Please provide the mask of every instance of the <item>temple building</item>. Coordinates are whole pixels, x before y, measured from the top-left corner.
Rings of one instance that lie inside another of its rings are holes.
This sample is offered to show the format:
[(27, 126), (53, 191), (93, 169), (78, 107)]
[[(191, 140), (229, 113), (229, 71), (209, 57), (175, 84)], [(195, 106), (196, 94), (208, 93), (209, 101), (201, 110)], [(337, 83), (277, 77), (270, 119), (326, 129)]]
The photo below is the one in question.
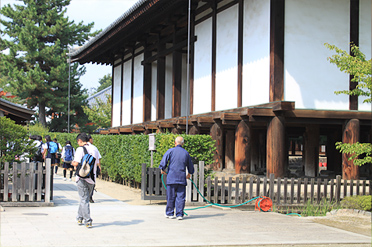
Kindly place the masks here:
[(370, 60), (371, 50), (371, 0), (161, 0), (140, 0), (101, 33), (71, 54), (72, 60), (81, 64), (92, 63), (112, 66), (112, 127), (105, 134), (131, 134), (161, 132), (200, 134), (210, 134), (216, 141), (217, 150), (213, 169), (217, 171), (233, 171), (237, 173), (256, 173), (273, 174), (277, 177), (284, 177), (295, 174), (299, 176), (316, 177), (321, 175), (319, 164), (326, 164), (327, 174), (342, 174), (344, 179), (371, 178), (371, 165), (361, 168), (355, 166), (334, 147), (336, 142), (371, 142), (371, 104), (364, 103), (362, 97), (335, 94), (334, 92), (356, 87), (349, 77), (326, 59), (335, 54), (323, 44), (329, 43), (349, 52), (350, 43), (355, 43)]

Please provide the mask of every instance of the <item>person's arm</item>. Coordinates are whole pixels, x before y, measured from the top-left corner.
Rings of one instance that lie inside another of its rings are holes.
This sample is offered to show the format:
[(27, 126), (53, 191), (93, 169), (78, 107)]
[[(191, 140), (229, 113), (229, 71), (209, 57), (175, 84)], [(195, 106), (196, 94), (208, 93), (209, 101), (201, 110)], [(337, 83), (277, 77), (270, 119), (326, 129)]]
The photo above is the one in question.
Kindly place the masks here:
[(165, 170), (167, 167), (169, 159), (169, 155), (170, 151), (168, 150), (164, 155), (160, 163), (159, 168), (160, 170), (161, 168), (161, 174), (168, 174), (165, 171)]
[(45, 148), (46, 145), (47, 147), (47, 142), (44, 147), (44, 143), (43, 145), (42, 143), (43, 147), (42, 145), (43, 151), (43, 158), (45, 161), (46, 156), (47, 148)]
[(81, 159), (83, 156), (84, 155), (80, 154), (80, 151), (83, 151), (79, 149), (79, 146), (76, 150), (76, 152), (74, 152), (74, 158), (72, 162), (71, 163), (72, 167), (73, 165), (76, 170), (76, 168), (81, 160)]
[(190, 179), (192, 173), (193, 175), (194, 171), (194, 168), (191, 157), (189, 155), (188, 159), (188, 163), (187, 167), (188, 173), (186, 177), (188, 179)]

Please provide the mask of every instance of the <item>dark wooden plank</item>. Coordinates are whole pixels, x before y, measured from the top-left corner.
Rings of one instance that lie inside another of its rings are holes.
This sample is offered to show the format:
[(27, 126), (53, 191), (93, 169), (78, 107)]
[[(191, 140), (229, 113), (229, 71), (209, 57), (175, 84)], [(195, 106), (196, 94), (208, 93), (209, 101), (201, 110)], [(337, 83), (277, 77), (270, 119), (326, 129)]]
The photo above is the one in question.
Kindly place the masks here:
[(257, 177), (257, 180), (256, 185), (257, 183), (256, 188), (256, 193), (255, 197), (261, 196), (260, 195), (260, 191), (261, 183), (261, 178), (259, 177)]
[(222, 177), (221, 180), (221, 202), (219, 203), (224, 204), (225, 202), (225, 177)]
[(321, 200), (321, 182), (322, 182), (320, 178), (318, 178), (317, 181), (317, 203), (319, 204)]
[(314, 189), (315, 179), (313, 178), (311, 178), (310, 185), (310, 200), (312, 204), (314, 201)]
[(235, 204), (239, 204), (239, 195), (240, 189), (239, 185), (240, 187), (239, 182), (239, 177), (237, 177), (235, 183)]
[(270, 93), (269, 98), (270, 102), (275, 101), (279, 101), (283, 100), (284, 96), (284, 24), (284, 6), (285, 0), (271, 0), (270, 3)]
[(229, 204), (232, 203), (232, 177), (229, 177), (228, 186), (228, 202)]
[(243, 0), (239, 0), (238, 3), (238, 52), (237, 56), (238, 60), (237, 62), (238, 66), (237, 71), (238, 75), (237, 76), (237, 84), (238, 82), (237, 91), (237, 107), (242, 107), (242, 90), (243, 72), (242, 67), (243, 69), (243, 31), (244, 11), (244, 7)]
[(307, 204), (307, 200), (308, 196), (307, 197), (308, 187), (308, 178), (304, 178), (304, 204)]
[(149, 181), (148, 186), (149, 190), (148, 191), (148, 195), (151, 196), (154, 194), (154, 168), (148, 168), (149, 174)]
[(302, 179), (300, 178), (298, 178), (297, 183), (297, 203), (300, 204), (301, 202), (301, 191)]
[(217, 203), (218, 203), (218, 196), (219, 192), (218, 187), (218, 177), (215, 177), (214, 182), (214, 201), (212, 202)]
[[(152, 96), (152, 65), (151, 63), (147, 63), (143, 65), (143, 122), (150, 121), (151, 121), (151, 112), (152, 106), (151, 102)], [(152, 55), (152, 52), (148, 50), (145, 47), (144, 57), (144, 61)]]
[(267, 177), (264, 177), (263, 186), (263, 196), (264, 196), (268, 197), (269, 195), (269, 191), (267, 189)]
[(283, 195), (284, 193), (283, 198), (283, 204), (287, 204), (287, 192), (288, 194), (287, 187), (288, 189), (287, 184), (287, 178), (284, 178), (283, 183)]
[(19, 191), (20, 197), (20, 201), (24, 202), (25, 200), (26, 186), (25, 181), (26, 183), (26, 164), (27, 163), (23, 162), (19, 165), (21, 165), (21, 169), (20, 180), (20, 187)]
[(366, 195), (366, 180), (363, 180), (362, 183), (362, 195)]
[[(182, 54), (180, 50), (175, 50), (174, 52), (173, 50), (173, 55), (172, 64), (173, 62), (172, 71), (172, 117), (179, 117), (181, 114), (181, 91), (182, 83), (181, 85), (182, 79)], [(173, 41), (174, 45), (176, 44), (180, 41), (180, 37), (175, 34), (177, 33), (174, 33)]]
[(278, 178), (277, 181), (277, 204), (280, 205), (281, 193), (281, 178)]
[(6, 202), (8, 201), (9, 189), (9, 164), (10, 163), (6, 162), (4, 164), (4, 185), (3, 189), (4, 189), (3, 197), (3, 201)]
[[(156, 115), (156, 119), (159, 120), (164, 119), (165, 115), (165, 64), (165, 57), (159, 57), (157, 61), (157, 96), (156, 101), (157, 99), (156, 106), (156, 111), (157, 109)], [(165, 49), (165, 44), (163, 44), (159, 43), (158, 49), (158, 53), (159, 52)]]
[[(250, 201), (253, 197), (253, 189), (254, 183), (253, 179), (254, 181), (253, 177), (250, 177), (249, 182), (249, 193), (248, 198)], [(256, 182), (256, 187), (258, 187), (258, 189), (260, 185), (258, 179)]]
[(352, 178), (350, 181), (350, 187), (349, 192), (350, 190), (350, 196), (353, 196), (354, 195), (353, 191), (354, 192), (353, 190), (354, 186), (354, 181)]
[[(359, 0), (350, 0), (350, 43), (359, 46)], [(356, 95), (349, 95), (349, 110), (358, 110), (358, 96)], [(350, 74), (349, 79), (349, 90), (353, 90), (357, 87), (358, 83), (352, 81), (353, 77)], [(351, 48), (350, 50), (350, 54), (353, 55), (351, 51)]]
[(290, 198), (290, 204), (293, 204), (294, 202), (294, 178), (291, 178), (291, 182), (290, 187), (291, 187)]
[(156, 195), (160, 195), (161, 191), (160, 193), (161, 183), (162, 183), (161, 180), (161, 170), (159, 168), (155, 168), (155, 193)]
[[(186, 61), (190, 64), (189, 67), (189, 110), (188, 114), (186, 111), (186, 115), (187, 114), (193, 115), (194, 95), (194, 70), (195, 47), (195, 40), (192, 40), (190, 46), (190, 56), (189, 61)], [(192, 9), (190, 24), (190, 36), (193, 37), (195, 36), (195, 11), (196, 10)]]
[(335, 200), (338, 204), (340, 202), (341, 198), (340, 199), (341, 191), (341, 176), (339, 175), (336, 176), (336, 181), (335, 196)]
[(359, 185), (360, 187), (360, 182), (358, 179), (356, 182), (356, 195), (360, 195), (360, 190)]
[(217, 41), (217, 2), (215, 1), (211, 3), (212, 7), (212, 58), (211, 84), (212, 82), (211, 89), (211, 111), (215, 111), (216, 95), (216, 61), (217, 53), (216, 55)]
[(330, 190), (330, 201), (332, 204), (335, 198), (334, 197), (334, 185), (335, 187), (334, 179), (331, 179)]
[(211, 189), (212, 185), (211, 182), (211, 178), (209, 175), (207, 178), (207, 197), (206, 197), (209, 202), (211, 202)]
[[(343, 143), (350, 143), (350, 144), (354, 143), (359, 142), (360, 127), (360, 123), (358, 119), (351, 119), (346, 125), (344, 129), (342, 140)], [(349, 160), (350, 154), (347, 154), (343, 153), (342, 156), (342, 173), (343, 179), (359, 179), (359, 166), (354, 165), (352, 160)]]
[(304, 143), (305, 141), (304, 149), (306, 155), (304, 156), (305, 176), (311, 177), (315, 177), (316, 176), (318, 172), (319, 160), (319, 125), (309, 125), (305, 127), (306, 130), (304, 134)]
[(131, 76), (131, 100), (130, 117), (130, 124), (133, 124), (133, 113), (134, 107), (133, 109), (134, 95), (134, 59), (135, 59), (134, 55), (135, 51), (133, 47), (132, 53), (131, 64)]
[(250, 143), (251, 131), (248, 122), (241, 120), (238, 125), (235, 132), (235, 173), (237, 174), (250, 172), (251, 158), (251, 147)]
[(18, 193), (18, 174), (17, 163), (14, 162), (13, 165), (13, 178), (12, 183), (13, 181), (12, 188), (12, 200), (13, 202), (17, 201)]
[(269, 197), (273, 202), (274, 200), (274, 190), (275, 178), (274, 174), (270, 174), (269, 187)]
[[(123, 109), (124, 93), (124, 89), (123, 91), (124, 85), (124, 63), (121, 63), (120, 67), (121, 71), (120, 74), (121, 72), (120, 81), (120, 126), (124, 125), (123, 124), (122, 119), (123, 119), (122, 115), (123, 117)], [(113, 88), (113, 85), (112, 86)]]
[(147, 167), (145, 163), (142, 163), (142, 167), (140, 168), (142, 168), (141, 179), (141, 199), (144, 200), (145, 200), (146, 193), (147, 187)]
[(324, 179), (323, 183), (324, 181), (324, 195), (323, 197), (326, 201), (328, 197), (328, 193), (327, 189), (328, 185), (328, 179)]
[(344, 199), (347, 195), (347, 189), (348, 181), (344, 179), (343, 180), (343, 190), (344, 192), (343, 197)]
[(246, 192), (247, 178), (248, 177), (244, 176), (242, 182), (242, 194), (240, 203), (241, 203), (245, 202), (246, 194)]

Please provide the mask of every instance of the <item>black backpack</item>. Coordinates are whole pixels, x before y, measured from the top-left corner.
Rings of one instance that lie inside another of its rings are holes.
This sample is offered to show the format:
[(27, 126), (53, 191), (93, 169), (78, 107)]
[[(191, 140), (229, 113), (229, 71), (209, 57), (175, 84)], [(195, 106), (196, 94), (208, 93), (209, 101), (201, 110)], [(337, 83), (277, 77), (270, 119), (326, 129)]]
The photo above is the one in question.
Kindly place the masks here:
[(42, 151), (42, 147), (43, 143), (41, 141), (40, 144), (38, 147), (37, 151), (35, 152), (34, 159), (36, 161), (42, 161), (43, 157)]

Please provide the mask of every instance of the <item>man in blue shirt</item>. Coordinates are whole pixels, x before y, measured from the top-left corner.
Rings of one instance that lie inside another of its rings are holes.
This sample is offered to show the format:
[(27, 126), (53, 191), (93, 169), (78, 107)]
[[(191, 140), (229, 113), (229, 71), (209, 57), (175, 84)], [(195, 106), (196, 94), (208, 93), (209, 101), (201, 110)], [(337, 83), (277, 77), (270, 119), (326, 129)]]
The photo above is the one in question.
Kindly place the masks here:
[[(182, 147), (184, 143), (183, 137), (178, 136), (175, 141), (175, 147), (168, 150), (164, 155), (161, 161), (159, 166), (162, 174), (167, 174), (167, 196), (166, 217), (171, 219), (175, 218), (174, 215), (174, 208), (176, 208), (176, 216), (178, 220), (183, 220), (183, 212), (185, 205), (185, 192), (187, 183), (186, 179), (190, 179), (190, 175), (194, 173), (194, 169), (191, 158), (188, 152)], [(168, 173), (164, 172), (168, 165)], [(186, 169), (187, 168), (188, 173), (186, 176)]]

